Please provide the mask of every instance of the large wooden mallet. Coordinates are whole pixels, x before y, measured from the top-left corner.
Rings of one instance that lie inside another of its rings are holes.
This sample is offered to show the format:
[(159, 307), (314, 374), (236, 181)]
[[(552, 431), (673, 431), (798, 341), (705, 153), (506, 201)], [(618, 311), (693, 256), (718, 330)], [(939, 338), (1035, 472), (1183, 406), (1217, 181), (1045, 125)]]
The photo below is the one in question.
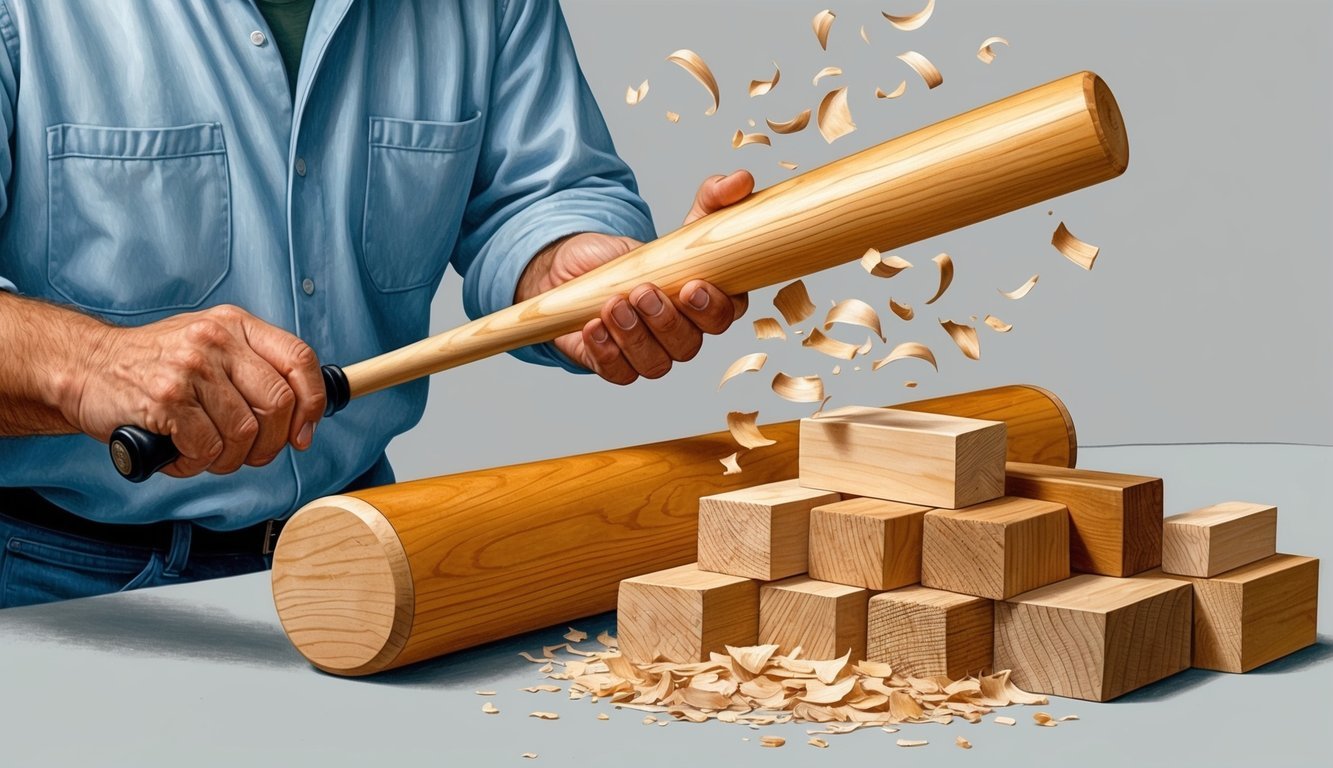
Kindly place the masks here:
[[(1128, 167), (1128, 140), (1115, 98), (1100, 77), (1084, 71), (1014, 95), (888, 141), (759, 191), (744, 201), (696, 221), (543, 294), (445, 332), (345, 368), (324, 366), (329, 415), (343, 409), (349, 400), (444, 370), (575, 331), (597, 315), (608, 298), (650, 281), (672, 295), (691, 279), (705, 279), (728, 293), (738, 294), (801, 277), (860, 258), (867, 249), (891, 250), (1116, 177)], [(141, 481), (179, 456), (170, 439), (132, 426), (116, 429), (109, 448), (118, 470), (130, 480)]]

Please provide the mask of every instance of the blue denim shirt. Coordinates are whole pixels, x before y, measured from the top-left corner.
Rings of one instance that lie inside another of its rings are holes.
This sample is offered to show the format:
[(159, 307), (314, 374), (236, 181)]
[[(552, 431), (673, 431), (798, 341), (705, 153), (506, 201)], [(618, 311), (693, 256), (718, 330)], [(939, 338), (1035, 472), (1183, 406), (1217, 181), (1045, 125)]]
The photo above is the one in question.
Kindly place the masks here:
[[(567, 234), (590, 231), (652, 239), (652, 225), (631, 173), (618, 157), (579, 67), (556, 0), (318, 0), (310, 23), (293, 105), (280, 55), (260, 14), (249, 0), (165, 1), (0, 0), (0, 123), (10, 141), (0, 146), (0, 281), (5, 289), (72, 305), (120, 324), (145, 324), (179, 312), (230, 302), (305, 339), (324, 362), (353, 363), (426, 336), (431, 298), (450, 263), (464, 276), (463, 308), (473, 318), (510, 305), (521, 270), (545, 245)], [(160, 476), (135, 486), (116, 475), (104, 445), (86, 436), (0, 439), (0, 485), (32, 487), (62, 507), (96, 520), (131, 523), (187, 518), (215, 528), (236, 528), (281, 515), (339, 488), (374, 464), (392, 437), (412, 427), (422, 415), (428, 388), (424, 379), (359, 399), (318, 427), (313, 447), (303, 454), (287, 449), (269, 466), (181, 480)], [(548, 345), (519, 351), (527, 361), (567, 366)]]

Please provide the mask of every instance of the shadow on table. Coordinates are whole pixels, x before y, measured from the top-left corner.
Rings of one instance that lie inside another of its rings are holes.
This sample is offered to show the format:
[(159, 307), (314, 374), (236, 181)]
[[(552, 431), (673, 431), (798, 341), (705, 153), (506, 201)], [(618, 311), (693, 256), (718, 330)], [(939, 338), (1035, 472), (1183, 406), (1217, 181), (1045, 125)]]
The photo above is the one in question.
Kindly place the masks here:
[(47, 639), (66, 644), (143, 656), (189, 660), (203, 660), (254, 667), (289, 668), (307, 665), (276, 624), (243, 619), (224, 611), (188, 605), (144, 592), (119, 593), (115, 599), (92, 598), (3, 611), (3, 619), (7, 627), (35, 639)]
[[(1117, 701), (1126, 702), (1154, 702), (1167, 700), (1219, 678), (1232, 674), (1199, 669), (1189, 669), (1178, 674), (1120, 697)], [(1319, 635), (1313, 645), (1267, 664), (1246, 674), (1253, 675), (1274, 675), (1298, 673), (1327, 662), (1333, 658), (1333, 639)]]

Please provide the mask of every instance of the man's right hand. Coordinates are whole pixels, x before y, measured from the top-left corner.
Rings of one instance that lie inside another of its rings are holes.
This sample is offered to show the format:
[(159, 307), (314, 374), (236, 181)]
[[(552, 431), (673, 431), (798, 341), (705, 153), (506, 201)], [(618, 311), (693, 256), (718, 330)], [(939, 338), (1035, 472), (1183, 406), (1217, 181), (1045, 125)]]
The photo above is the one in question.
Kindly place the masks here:
[(301, 451), (308, 448), (325, 406), (325, 392), (315, 352), (299, 338), (258, 319), (238, 307), (226, 305), (181, 315), (139, 327), (103, 326), (60, 392), (60, 411), (78, 429), (104, 442), (119, 425), (131, 424), (171, 437), (182, 456), (162, 471), (178, 478), (206, 472), (225, 475), (244, 465), (261, 466), (271, 462), (288, 443)]

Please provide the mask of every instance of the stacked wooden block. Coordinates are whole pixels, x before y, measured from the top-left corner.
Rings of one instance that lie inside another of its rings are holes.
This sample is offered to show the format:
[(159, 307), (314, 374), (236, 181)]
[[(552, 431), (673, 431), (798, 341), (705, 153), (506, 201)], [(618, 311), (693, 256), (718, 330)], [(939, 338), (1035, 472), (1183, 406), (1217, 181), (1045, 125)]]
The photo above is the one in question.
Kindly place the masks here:
[(1313, 642), (1317, 560), (1274, 554), (1275, 509), (1232, 503), (1163, 520), (1161, 479), (1006, 462), (1004, 423), (874, 408), (846, 408), (801, 421), (799, 478), (700, 499), (698, 563), (623, 581), (619, 595), (620, 648), (634, 660), (700, 661), (727, 645), (777, 644), (783, 654), (888, 662), (904, 675), (960, 677), (996, 669), (1012, 669), (1015, 682), (1032, 691), (1105, 701), (1191, 666), (1243, 672)]

